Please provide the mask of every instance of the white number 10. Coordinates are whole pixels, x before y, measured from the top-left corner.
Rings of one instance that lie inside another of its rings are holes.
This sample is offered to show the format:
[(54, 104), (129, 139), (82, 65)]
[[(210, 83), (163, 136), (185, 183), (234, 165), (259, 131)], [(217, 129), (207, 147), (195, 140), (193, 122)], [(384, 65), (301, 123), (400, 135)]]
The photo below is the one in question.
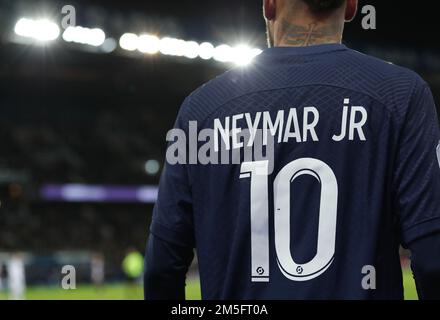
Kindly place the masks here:
[[(327, 164), (319, 160), (310, 158), (303, 158), (294, 161), (285, 166), (276, 177), (274, 183), (274, 224), (275, 246), (278, 266), (283, 274), (289, 279), (295, 281), (308, 281), (321, 275), (329, 268), (334, 259), (336, 236), (338, 189), (337, 180), (333, 171)], [(315, 257), (310, 261), (304, 264), (297, 264), (292, 257), (290, 246), (291, 239), (290, 220), (290, 193), (291, 184), (294, 180), (303, 175), (309, 175), (315, 178), (320, 183), (321, 189), (317, 249)], [(240, 178), (251, 178), (251, 186), (250, 213), (251, 219), (251, 258), (252, 282), (269, 282), (269, 236), (268, 161), (259, 161), (257, 162), (246, 162), (242, 164)]]

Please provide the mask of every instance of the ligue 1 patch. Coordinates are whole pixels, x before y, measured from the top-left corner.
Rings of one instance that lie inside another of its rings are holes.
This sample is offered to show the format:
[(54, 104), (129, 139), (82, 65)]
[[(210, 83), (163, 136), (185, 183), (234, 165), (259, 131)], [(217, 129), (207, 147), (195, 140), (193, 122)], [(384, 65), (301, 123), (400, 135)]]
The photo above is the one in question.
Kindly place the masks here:
[(436, 150), (438, 162), (439, 164), (439, 168), (440, 166), (440, 142), (439, 140), (439, 145), (438, 145)]

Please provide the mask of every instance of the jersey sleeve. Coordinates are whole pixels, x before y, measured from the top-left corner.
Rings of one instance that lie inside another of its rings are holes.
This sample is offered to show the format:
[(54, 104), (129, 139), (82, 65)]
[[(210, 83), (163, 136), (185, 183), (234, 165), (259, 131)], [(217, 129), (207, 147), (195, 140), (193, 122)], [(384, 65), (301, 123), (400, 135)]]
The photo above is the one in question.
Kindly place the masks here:
[[(191, 187), (189, 181), (188, 166), (182, 163), (172, 164), (165, 160), (165, 166), (161, 178), (159, 186), (158, 198), (153, 211), (153, 216), (150, 230), (152, 234), (161, 239), (177, 245), (191, 247), (195, 246), (193, 222), (193, 207)], [(182, 132), (186, 132), (186, 125), (180, 112), (174, 129)]]
[(395, 167), (395, 185), (396, 203), (398, 210), (401, 232), (402, 244), (406, 247), (413, 241), (434, 232), (440, 231), (440, 154), (440, 136), (438, 120), (435, 104), (431, 91), (425, 83), (420, 83), (414, 91), (400, 136)]

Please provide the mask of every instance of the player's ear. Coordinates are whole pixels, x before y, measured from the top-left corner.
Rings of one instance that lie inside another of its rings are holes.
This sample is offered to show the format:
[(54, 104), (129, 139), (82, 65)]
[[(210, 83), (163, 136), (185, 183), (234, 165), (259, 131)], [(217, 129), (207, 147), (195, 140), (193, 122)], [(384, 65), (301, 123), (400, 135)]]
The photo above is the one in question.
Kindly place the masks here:
[(264, 6), (263, 4), (264, 11), (264, 15), (266, 19), (266, 20), (271, 21), (275, 20), (276, 16), (276, 0), (264, 0)]
[(357, 12), (358, 4), (358, 0), (347, 0), (346, 10), (345, 14), (345, 18), (346, 22), (348, 22), (352, 21), (355, 17)]

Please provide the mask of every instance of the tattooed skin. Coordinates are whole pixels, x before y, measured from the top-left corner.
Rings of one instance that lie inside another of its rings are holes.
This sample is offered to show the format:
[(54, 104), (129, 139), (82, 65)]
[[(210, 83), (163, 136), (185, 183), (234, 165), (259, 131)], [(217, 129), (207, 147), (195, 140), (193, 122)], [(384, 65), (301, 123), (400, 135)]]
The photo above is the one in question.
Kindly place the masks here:
[(308, 46), (317, 44), (326, 43), (340, 42), (341, 38), (341, 32), (339, 24), (319, 24), (315, 22), (311, 23), (307, 26), (297, 25), (286, 20), (281, 21), (281, 37), (279, 40), (281, 44), (292, 46)]

